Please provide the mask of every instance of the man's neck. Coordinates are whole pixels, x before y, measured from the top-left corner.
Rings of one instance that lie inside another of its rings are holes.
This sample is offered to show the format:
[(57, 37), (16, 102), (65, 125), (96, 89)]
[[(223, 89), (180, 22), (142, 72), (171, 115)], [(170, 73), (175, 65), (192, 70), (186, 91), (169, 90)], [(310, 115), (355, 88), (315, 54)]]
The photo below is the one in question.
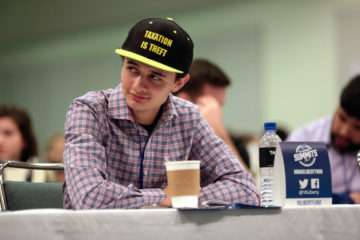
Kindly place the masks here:
[(160, 118), (160, 117), (162, 113), (162, 105), (158, 110), (154, 109), (151, 111), (145, 111), (141, 112), (137, 111), (138, 112), (131, 111), (134, 117), (135, 122), (136, 122), (141, 125), (151, 125)]
[(152, 124), (156, 116), (157, 112), (153, 113), (146, 113), (132, 112), (132, 113), (134, 117), (135, 122), (142, 125), (148, 125)]

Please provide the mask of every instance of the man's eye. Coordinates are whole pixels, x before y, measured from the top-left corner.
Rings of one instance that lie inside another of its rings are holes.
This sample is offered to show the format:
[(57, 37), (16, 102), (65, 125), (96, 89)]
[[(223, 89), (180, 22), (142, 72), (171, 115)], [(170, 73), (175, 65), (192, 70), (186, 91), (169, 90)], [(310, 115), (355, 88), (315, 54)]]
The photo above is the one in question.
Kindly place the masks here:
[(346, 119), (343, 115), (339, 114), (339, 117), (342, 122), (345, 122), (346, 120)]
[(137, 70), (133, 67), (128, 67), (128, 70), (131, 72), (135, 72)]
[(151, 78), (154, 80), (161, 80), (158, 76), (154, 75), (151, 75)]
[(360, 125), (356, 125), (354, 126), (355, 130), (358, 130), (356, 131), (360, 130)]

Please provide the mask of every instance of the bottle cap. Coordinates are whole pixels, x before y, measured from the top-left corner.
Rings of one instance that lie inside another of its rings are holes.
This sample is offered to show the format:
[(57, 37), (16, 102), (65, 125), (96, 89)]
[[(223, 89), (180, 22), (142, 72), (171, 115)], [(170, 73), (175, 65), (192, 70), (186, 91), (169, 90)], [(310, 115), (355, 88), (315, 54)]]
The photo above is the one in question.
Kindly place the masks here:
[(265, 132), (267, 130), (276, 130), (276, 123), (274, 122), (268, 122), (264, 123)]

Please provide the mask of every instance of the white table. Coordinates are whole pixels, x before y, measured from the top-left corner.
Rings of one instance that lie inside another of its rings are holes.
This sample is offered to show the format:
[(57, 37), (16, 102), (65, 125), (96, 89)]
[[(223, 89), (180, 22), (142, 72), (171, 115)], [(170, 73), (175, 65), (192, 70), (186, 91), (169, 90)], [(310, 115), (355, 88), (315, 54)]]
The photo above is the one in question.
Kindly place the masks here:
[(277, 209), (242, 209), (207, 211), (179, 211), (175, 209), (110, 210), (84, 210), (80, 211), (48, 209), (7, 212), (0, 212), (0, 239), (102, 239), (154, 239), (159, 240), (164, 239), (168, 240), (179, 239), (218, 239), (222, 240), (229, 239), (283, 239), (287, 240), (304, 239), (308, 240), (312, 239), (331, 240), (360, 239), (360, 206), (354, 205), (335, 205), (326, 207), (289, 208)]

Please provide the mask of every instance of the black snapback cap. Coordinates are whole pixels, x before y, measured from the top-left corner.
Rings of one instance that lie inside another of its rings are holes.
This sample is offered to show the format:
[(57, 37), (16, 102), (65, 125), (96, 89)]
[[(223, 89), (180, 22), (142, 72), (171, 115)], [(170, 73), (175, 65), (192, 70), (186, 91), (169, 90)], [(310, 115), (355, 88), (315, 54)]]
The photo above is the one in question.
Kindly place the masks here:
[(188, 73), (193, 57), (193, 51), (194, 45), (189, 35), (171, 18), (149, 18), (141, 21), (131, 28), (126, 39), (121, 48), (115, 50), (116, 53), (124, 57), (130, 58), (159, 69), (171, 72), (180, 73)]

